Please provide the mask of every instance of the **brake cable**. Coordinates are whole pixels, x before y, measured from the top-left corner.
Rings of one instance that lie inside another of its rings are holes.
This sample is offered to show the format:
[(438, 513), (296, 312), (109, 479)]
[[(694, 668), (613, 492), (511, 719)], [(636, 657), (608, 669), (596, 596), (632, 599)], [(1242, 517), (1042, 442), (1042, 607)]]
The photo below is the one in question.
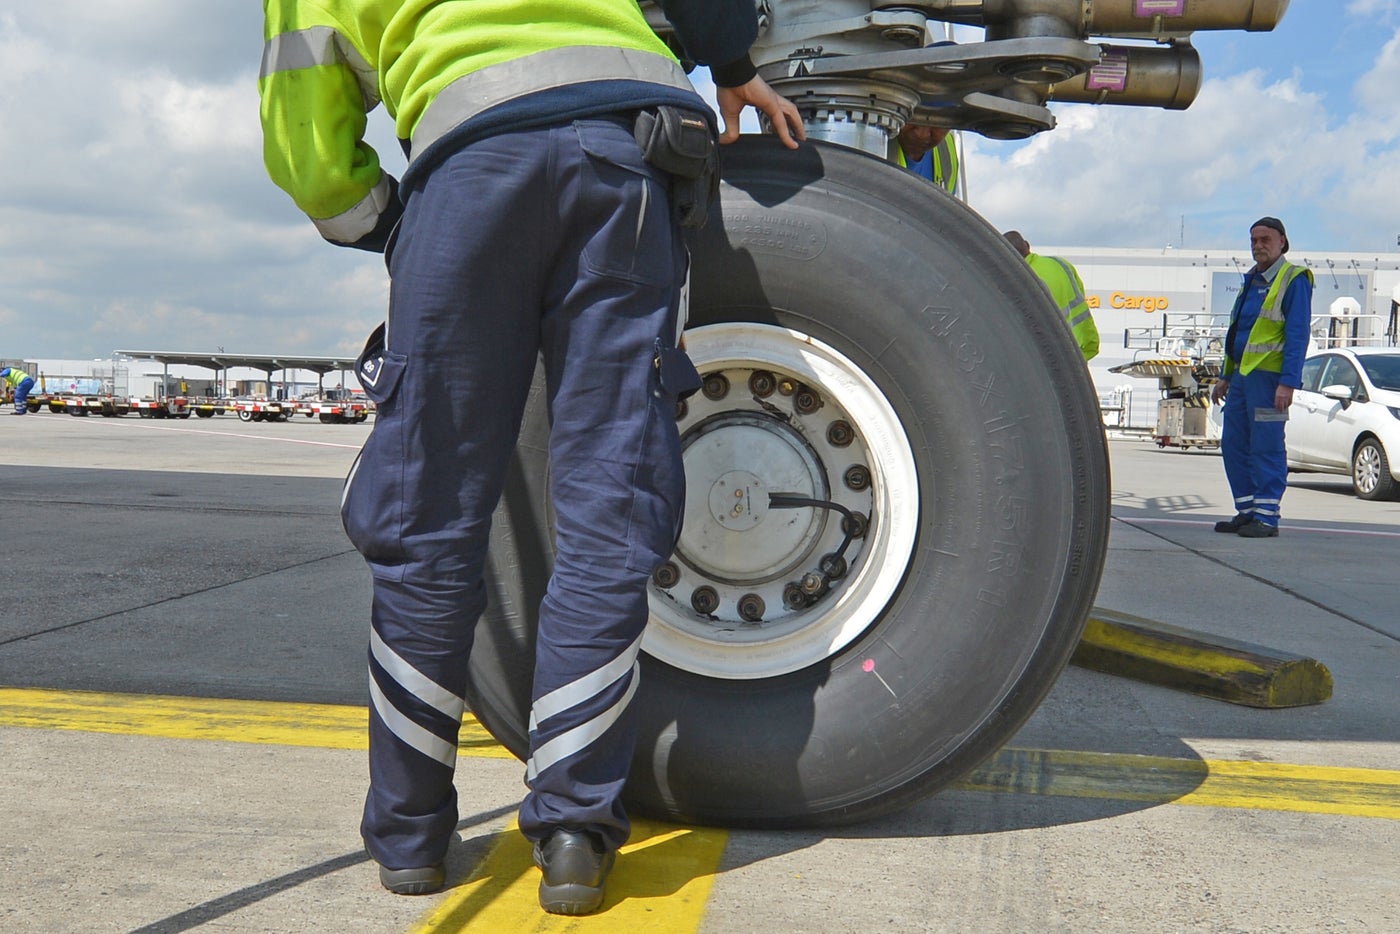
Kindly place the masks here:
[(799, 582), (789, 582), (784, 589), (784, 602), (792, 609), (800, 609), (811, 605), (828, 591), (832, 581), (844, 577), (848, 570), (845, 554), (854, 537), (864, 537), (868, 526), (866, 518), (835, 501), (818, 499), (796, 493), (778, 492), (769, 494), (768, 507), (772, 509), (818, 508), (841, 513), (843, 538), (837, 550), (822, 557), (817, 571), (807, 572)]

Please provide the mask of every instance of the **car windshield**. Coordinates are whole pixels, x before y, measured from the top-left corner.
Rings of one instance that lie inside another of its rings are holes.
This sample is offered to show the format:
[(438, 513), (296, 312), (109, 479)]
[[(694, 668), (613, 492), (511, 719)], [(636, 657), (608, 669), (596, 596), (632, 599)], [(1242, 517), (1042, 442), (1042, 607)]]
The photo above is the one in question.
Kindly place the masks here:
[(1358, 355), (1358, 360), (1373, 385), (1380, 389), (1400, 391), (1400, 354), (1377, 354), (1375, 355)]

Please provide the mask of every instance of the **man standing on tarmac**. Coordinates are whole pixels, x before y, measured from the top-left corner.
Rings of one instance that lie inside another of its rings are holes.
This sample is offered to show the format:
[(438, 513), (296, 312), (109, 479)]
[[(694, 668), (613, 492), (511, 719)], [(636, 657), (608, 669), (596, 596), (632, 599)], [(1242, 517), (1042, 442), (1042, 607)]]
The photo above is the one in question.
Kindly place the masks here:
[(1280, 518), (1280, 504), (1287, 478), (1285, 426), (1294, 391), (1301, 383), (1302, 367), (1309, 343), (1312, 312), (1313, 277), (1311, 271), (1282, 259), (1290, 247), (1283, 223), (1275, 217), (1263, 217), (1250, 227), (1250, 243), (1255, 265), (1245, 276), (1242, 289), (1234, 304), (1226, 339), (1226, 357), (1221, 377), (1212, 388), (1212, 402), (1224, 401), (1221, 448), (1225, 470), (1237, 512), (1233, 518), (1215, 523), (1215, 531), (1250, 538), (1277, 537)]
[(27, 415), (27, 399), (34, 386), (34, 379), (29, 373), (22, 369), (12, 366), (0, 368), (0, 377), (14, 394), (15, 415)]
[(1083, 283), (1076, 269), (1063, 258), (1035, 254), (1022, 234), (1013, 230), (1002, 234), (1026, 260), (1032, 270), (1047, 286), (1056, 305), (1065, 317), (1086, 361), (1097, 355), (1100, 344), (1099, 334), (1085, 296)]
[[(487, 601), (483, 578), (491, 516), (502, 490), (537, 360), (543, 356), (551, 421), (551, 498), (556, 524), (557, 562), (539, 613), (525, 796), (518, 819), (542, 873), (539, 902), (550, 913), (585, 914), (602, 905), (605, 878), (631, 829), (620, 799), (635, 740), (636, 657), (647, 614), (646, 582), (673, 548), (685, 490), (673, 407), (700, 379), (675, 340), (687, 259), (680, 226), (704, 221), (716, 161), (714, 117), (633, 0), (488, 0), (407, 5), (399, 0), (265, 0), (265, 44), (260, 81), (267, 171), (332, 243), (384, 252), (391, 277), (390, 313), (359, 359), (358, 378), (378, 407), (376, 424), (345, 484), (341, 518), (373, 573), (370, 649), (370, 783), (361, 831), (385, 887), (401, 895), (432, 892), (444, 885), (444, 859), (458, 819), (453, 778), (473, 631)], [(711, 67), (727, 143), (737, 139), (743, 106), (761, 109), (790, 149), (806, 136), (796, 109), (759, 79), (747, 52), (758, 31), (753, 0), (661, 0), (687, 58)], [(367, 111), (383, 98), (410, 161), (396, 184), (363, 139)]]

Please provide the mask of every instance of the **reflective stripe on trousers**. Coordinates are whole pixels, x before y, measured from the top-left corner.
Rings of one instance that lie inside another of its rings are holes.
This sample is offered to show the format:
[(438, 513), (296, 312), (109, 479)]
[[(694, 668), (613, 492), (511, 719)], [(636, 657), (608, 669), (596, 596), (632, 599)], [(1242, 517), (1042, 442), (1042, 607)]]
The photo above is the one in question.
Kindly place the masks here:
[(557, 825), (592, 828), (620, 847), (631, 829), (619, 799), (631, 761), (637, 648), (647, 617), (646, 587), (652, 570), (670, 554), (685, 494), (672, 387), (661, 386), (657, 355), (674, 356), (675, 320), (685, 257), (660, 176), (642, 162), (636, 142), (620, 121), (598, 119), (489, 138), (449, 156), (411, 191), (389, 258), (392, 281), (387, 342), (371, 393), (378, 405), (376, 424), (346, 486), (342, 514), (348, 535), (373, 570), (370, 756), (371, 785), (361, 829), (372, 856), (393, 869), (441, 861), (458, 819), (452, 777), (473, 629), (486, 603), (483, 576), (491, 514), (501, 493), (537, 361), (542, 351), (552, 423), (549, 455), (557, 558), (539, 614), (528, 793), (519, 818), (524, 835), (536, 840)]

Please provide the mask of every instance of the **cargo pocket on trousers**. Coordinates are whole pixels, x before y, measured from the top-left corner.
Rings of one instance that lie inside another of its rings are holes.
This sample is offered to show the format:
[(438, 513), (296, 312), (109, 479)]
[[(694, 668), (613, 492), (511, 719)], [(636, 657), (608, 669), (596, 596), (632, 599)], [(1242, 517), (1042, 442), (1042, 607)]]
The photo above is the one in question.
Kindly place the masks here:
[(646, 164), (632, 133), (607, 120), (578, 120), (574, 125), (585, 160), (580, 167), (574, 219), (577, 224), (588, 225), (595, 233), (582, 250), (583, 265), (595, 275), (656, 288), (667, 287), (674, 279), (674, 264), (671, 258), (673, 231), (668, 193), (659, 172)]
[(351, 543), (370, 565), (375, 576), (401, 580), (405, 559), (402, 537), (404, 454), (404, 428), (401, 415), (400, 388), (408, 357), (389, 351), (385, 346), (385, 325), (381, 324), (373, 332), (357, 362), (356, 374), (367, 396), (376, 406), (375, 422), (370, 435), (352, 466), (343, 489), (341, 504), (342, 524)]
[(657, 340), (646, 428), (641, 458), (638, 464), (632, 512), (629, 523), (629, 547), (627, 563), (630, 569), (650, 574), (671, 555), (679, 538), (685, 503), (685, 476), (678, 435), (675, 428), (675, 411), (678, 400), (688, 397), (701, 387), (701, 377), (686, 353), (678, 348), (665, 346)]

